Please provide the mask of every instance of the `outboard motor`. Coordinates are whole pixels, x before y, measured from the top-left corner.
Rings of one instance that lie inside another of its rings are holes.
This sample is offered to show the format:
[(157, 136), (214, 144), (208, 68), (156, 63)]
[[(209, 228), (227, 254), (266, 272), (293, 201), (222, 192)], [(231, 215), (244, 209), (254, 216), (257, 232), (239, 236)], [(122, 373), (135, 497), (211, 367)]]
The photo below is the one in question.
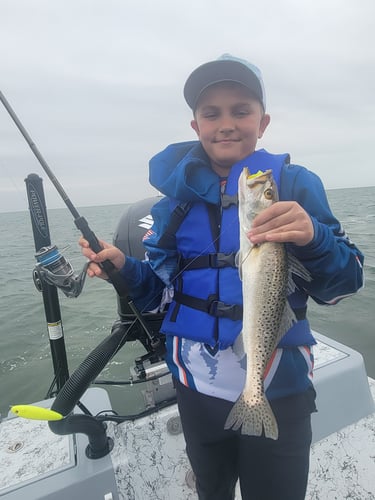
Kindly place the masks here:
[[(166, 367), (164, 360), (165, 347), (164, 346), (164, 336), (160, 333), (160, 329), (165, 313), (141, 313), (142, 323), (134, 315), (134, 311), (130, 308), (126, 299), (118, 296), (118, 313), (122, 324), (132, 325), (130, 332), (127, 337), (128, 340), (138, 340), (142, 343), (148, 353), (135, 360), (135, 371), (138, 378), (146, 378), (159, 367), (161, 372), (165, 373)], [(151, 209), (155, 203), (161, 200), (160, 196), (155, 196), (127, 205), (116, 229), (113, 241), (114, 245), (121, 249), (127, 255), (137, 258), (141, 260), (145, 258), (145, 249), (142, 242), (145, 233), (151, 228), (153, 221), (151, 214)]]
[[(145, 258), (145, 249), (142, 242), (145, 233), (151, 228), (153, 221), (151, 214), (151, 209), (156, 202), (160, 201), (160, 196), (155, 196), (138, 201), (132, 204), (127, 205), (117, 227), (113, 240), (113, 244), (122, 250), (125, 254), (141, 260)], [(119, 308), (118, 311), (121, 318), (126, 318), (133, 313), (124, 299), (119, 299), (118, 304)]]

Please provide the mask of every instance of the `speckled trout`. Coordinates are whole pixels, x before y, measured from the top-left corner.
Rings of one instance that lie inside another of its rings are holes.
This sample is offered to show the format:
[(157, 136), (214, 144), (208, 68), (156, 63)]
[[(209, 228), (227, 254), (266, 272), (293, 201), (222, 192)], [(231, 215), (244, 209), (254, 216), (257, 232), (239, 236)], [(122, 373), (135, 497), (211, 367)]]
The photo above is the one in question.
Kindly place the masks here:
[[(230, 413), (225, 424), (225, 428), (241, 429), (242, 434), (257, 436), (264, 434), (267, 438), (278, 439), (278, 426), (270, 405), (265, 395), (263, 381), (265, 370), (276, 347), (282, 337), (297, 320), (287, 300), (287, 296), (294, 288), (290, 271), (290, 262), (284, 244), (271, 242), (253, 245), (247, 236), (256, 215), (278, 200), (277, 187), (273, 179), (271, 170), (250, 175), (246, 166), (239, 177), (239, 203), (240, 249), (238, 256), (238, 265), (243, 289), (243, 327), (236, 348), (246, 353), (247, 365), (246, 379), (243, 391)], [(307, 279), (309, 275), (300, 263), (295, 263), (293, 271)]]

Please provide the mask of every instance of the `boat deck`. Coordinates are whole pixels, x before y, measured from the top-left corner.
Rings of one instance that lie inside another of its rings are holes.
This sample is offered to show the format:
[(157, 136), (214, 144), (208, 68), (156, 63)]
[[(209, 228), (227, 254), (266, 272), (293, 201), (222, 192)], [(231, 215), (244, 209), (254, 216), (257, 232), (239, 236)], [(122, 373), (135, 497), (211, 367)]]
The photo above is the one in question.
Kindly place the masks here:
[[(86, 435), (58, 436), (52, 434), (46, 422), (26, 420), (15, 417), (0, 422), (0, 500), (65, 500), (69, 498), (89, 498), (93, 500), (196, 500), (193, 475), (185, 453), (185, 445), (176, 404), (143, 418), (118, 424), (108, 423), (108, 433), (114, 440), (114, 448), (110, 454), (98, 460), (89, 460), (84, 453), (88, 442)], [(360, 500), (375, 500), (375, 380), (367, 378), (362, 356), (349, 348), (316, 333), (318, 343), (314, 351), (316, 361), (314, 373), (317, 396), (318, 413), (313, 415), (313, 440), (309, 481), (306, 500), (341, 500), (345, 498)], [(110, 407), (109, 397), (105, 389), (91, 388), (81, 400), (94, 414)], [(53, 404), (51, 400), (36, 404), (49, 407)], [(236, 500), (241, 498), (238, 488)]]

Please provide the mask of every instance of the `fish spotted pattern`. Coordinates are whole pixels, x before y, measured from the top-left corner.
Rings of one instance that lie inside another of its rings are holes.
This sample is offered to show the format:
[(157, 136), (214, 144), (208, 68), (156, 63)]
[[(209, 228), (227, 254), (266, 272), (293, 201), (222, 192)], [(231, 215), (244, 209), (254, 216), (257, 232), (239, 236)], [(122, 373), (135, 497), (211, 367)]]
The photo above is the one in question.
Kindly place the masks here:
[[(230, 413), (225, 424), (225, 428), (241, 429), (242, 434), (257, 436), (264, 434), (267, 438), (278, 439), (278, 426), (270, 405), (265, 395), (263, 384), (264, 374), (268, 363), (281, 338), (297, 320), (286, 297), (293, 289), (291, 282), (290, 263), (284, 243), (265, 242), (259, 245), (253, 245), (247, 236), (256, 215), (278, 200), (277, 187), (273, 179), (271, 170), (250, 175), (246, 166), (239, 177), (239, 203), (240, 247), (238, 263), (243, 293), (243, 325), (242, 332), (234, 348), (246, 353), (247, 365), (246, 379), (243, 391)], [(297, 274), (301, 275), (300, 269)]]

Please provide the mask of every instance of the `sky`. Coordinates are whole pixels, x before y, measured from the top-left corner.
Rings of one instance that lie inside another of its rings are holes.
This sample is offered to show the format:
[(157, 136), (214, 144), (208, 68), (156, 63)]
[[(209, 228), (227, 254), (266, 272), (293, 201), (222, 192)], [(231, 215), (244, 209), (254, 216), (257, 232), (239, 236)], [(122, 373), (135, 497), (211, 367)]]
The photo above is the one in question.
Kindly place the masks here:
[[(262, 69), (271, 123), (258, 145), (274, 153), (290, 152), (293, 163), (305, 166), (319, 175), (327, 189), (375, 185), (375, 169), (371, 155), (374, 147), (375, 113), (375, 35), (374, 24), (375, 2), (371, 0), (346, 1), (342, 0), (231, 0), (140, 0), (0, 0), (0, 88), (75, 207), (128, 203), (157, 193), (148, 183), (148, 160), (171, 143), (195, 139), (195, 132), (190, 128), (191, 113), (183, 98), (182, 91), (186, 78), (199, 65), (227, 53), (247, 59)], [(43, 178), (48, 208), (61, 208), (64, 204), (5, 109), (0, 102), (0, 212), (28, 210), (24, 178), (34, 172)]]

